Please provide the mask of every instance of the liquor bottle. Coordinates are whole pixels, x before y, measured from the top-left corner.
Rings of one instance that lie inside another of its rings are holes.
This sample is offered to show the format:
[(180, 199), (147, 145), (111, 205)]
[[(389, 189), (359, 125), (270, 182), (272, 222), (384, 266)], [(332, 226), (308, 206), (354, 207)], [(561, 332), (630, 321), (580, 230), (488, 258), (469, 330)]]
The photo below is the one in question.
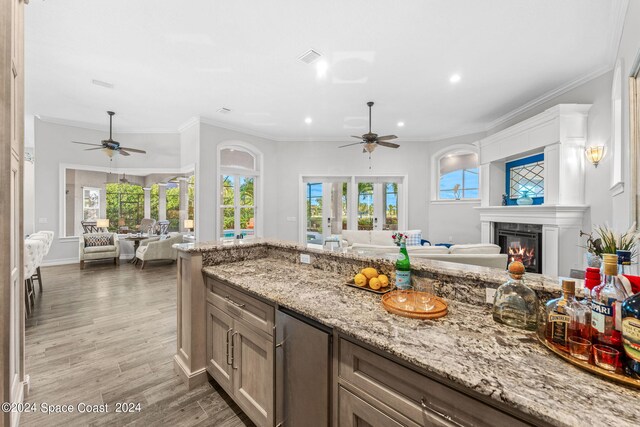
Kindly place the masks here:
[(535, 331), (537, 327), (538, 308), (539, 304), (537, 296), (534, 291), (525, 285), (523, 279), (525, 268), (521, 261), (515, 261), (510, 263), (508, 268), (510, 279), (498, 288), (494, 296), (493, 313), (493, 319), (497, 322), (521, 329)]
[(569, 352), (569, 337), (573, 336), (584, 337), (589, 329), (590, 325), (584, 323), (584, 317), (585, 307), (575, 299), (575, 282), (571, 280), (566, 280), (562, 281), (563, 296), (549, 301), (546, 305), (545, 328), (545, 336), (548, 342), (565, 352)]
[(595, 344), (603, 344), (613, 347), (622, 352), (621, 322), (622, 318), (621, 307), (622, 303), (628, 296), (623, 286), (617, 278), (617, 255), (613, 254), (604, 254), (604, 277), (601, 284), (593, 288), (592, 293), (592, 342)]
[(640, 378), (640, 293), (637, 293), (624, 301), (622, 305), (622, 337), (623, 347), (627, 357), (626, 365), (629, 371)]
[(629, 274), (628, 270), (631, 263), (632, 252), (627, 250), (616, 250), (616, 254), (618, 258), (618, 274), (620, 275)]
[(400, 244), (400, 250), (396, 262), (396, 287), (400, 290), (411, 290), (411, 271), (410, 262), (406, 246), (406, 240), (402, 237)]

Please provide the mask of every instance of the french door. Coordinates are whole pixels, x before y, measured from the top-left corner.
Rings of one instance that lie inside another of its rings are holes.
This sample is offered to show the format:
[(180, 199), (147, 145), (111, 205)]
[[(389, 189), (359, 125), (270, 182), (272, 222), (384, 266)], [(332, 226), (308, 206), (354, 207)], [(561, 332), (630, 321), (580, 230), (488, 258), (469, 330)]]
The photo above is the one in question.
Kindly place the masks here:
[(399, 219), (400, 193), (403, 181), (402, 178), (392, 177), (356, 177), (357, 189), (357, 230), (398, 230)]
[(347, 178), (334, 177), (336, 178), (309, 178), (304, 180), (306, 224), (306, 243), (322, 244), (327, 236), (339, 234), (348, 227), (350, 183)]
[(256, 201), (255, 197), (257, 180), (255, 176), (231, 175), (222, 175), (220, 181), (221, 185), (220, 216), (220, 239), (231, 239), (241, 236), (244, 238), (251, 238), (256, 236)]
[(304, 219), (303, 236), (302, 240), (308, 244), (322, 244), (328, 236), (341, 234), (343, 230), (402, 230), (406, 221), (406, 201), (404, 196), (406, 189), (403, 177), (368, 176), (364, 177), (303, 177), (302, 182), (302, 215)]

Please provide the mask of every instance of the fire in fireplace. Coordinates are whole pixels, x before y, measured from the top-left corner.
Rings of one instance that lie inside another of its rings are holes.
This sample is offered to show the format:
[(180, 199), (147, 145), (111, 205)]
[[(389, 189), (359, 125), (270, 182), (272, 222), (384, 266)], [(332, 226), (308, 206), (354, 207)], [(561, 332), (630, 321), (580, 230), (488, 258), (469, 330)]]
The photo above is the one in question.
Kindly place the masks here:
[(508, 254), (509, 262), (516, 261), (520, 261), (524, 264), (526, 271), (536, 273), (542, 273), (542, 225), (532, 224), (495, 223), (495, 231), (494, 242), (501, 247), (501, 253)]

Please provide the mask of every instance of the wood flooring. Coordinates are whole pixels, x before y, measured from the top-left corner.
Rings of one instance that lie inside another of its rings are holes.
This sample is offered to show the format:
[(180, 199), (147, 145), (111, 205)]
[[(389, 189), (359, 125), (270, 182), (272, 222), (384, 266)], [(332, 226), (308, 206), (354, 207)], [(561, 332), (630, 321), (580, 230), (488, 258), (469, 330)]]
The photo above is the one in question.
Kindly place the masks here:
[[(215, 383), (202, 385), (189, 392), (173, 371), (173, 356), (176, 350), (176, 264), (149, 264), (143, 271), (123, 261), (119, 267), (108, 261), (86, 263), (84, 271), (77, 264), (43, 268), (44, 292), (37, 294), (35, 310), (26, 325), (26, 372), (31, 378), (30, 392), (24, 401), (36, 404), (37, 412), (22, 414), (20, 426), (73, 426), (80, 425), (103, 426), (213, 426), (228, 427), (253, 426), (246, 416)], [(77, 413), (77, 404), (108, 405), (109, 413)], [(73, 405), (74, 413), (45, 414), (41, 411), (43, 405)], [(129, 413), (115, 413), (115, 405), (119, 402), (139, 403), (141, 410)]]

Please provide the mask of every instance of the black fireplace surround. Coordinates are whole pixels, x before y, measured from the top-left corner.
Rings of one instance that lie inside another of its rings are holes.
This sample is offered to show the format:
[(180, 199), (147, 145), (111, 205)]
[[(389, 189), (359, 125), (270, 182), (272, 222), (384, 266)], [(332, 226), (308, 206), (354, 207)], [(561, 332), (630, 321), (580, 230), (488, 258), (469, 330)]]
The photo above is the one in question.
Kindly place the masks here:
[(499, 245), (501, 249), (501, 253), (508, 254), (508, 262), (517, 261), (522, 261), (527, 272), (538, 273), (542, 273), (542, 257), (543, 253), (542, 238), (542, 225), (532, 224), (496, 223), (494, 227), (494, 242)]

